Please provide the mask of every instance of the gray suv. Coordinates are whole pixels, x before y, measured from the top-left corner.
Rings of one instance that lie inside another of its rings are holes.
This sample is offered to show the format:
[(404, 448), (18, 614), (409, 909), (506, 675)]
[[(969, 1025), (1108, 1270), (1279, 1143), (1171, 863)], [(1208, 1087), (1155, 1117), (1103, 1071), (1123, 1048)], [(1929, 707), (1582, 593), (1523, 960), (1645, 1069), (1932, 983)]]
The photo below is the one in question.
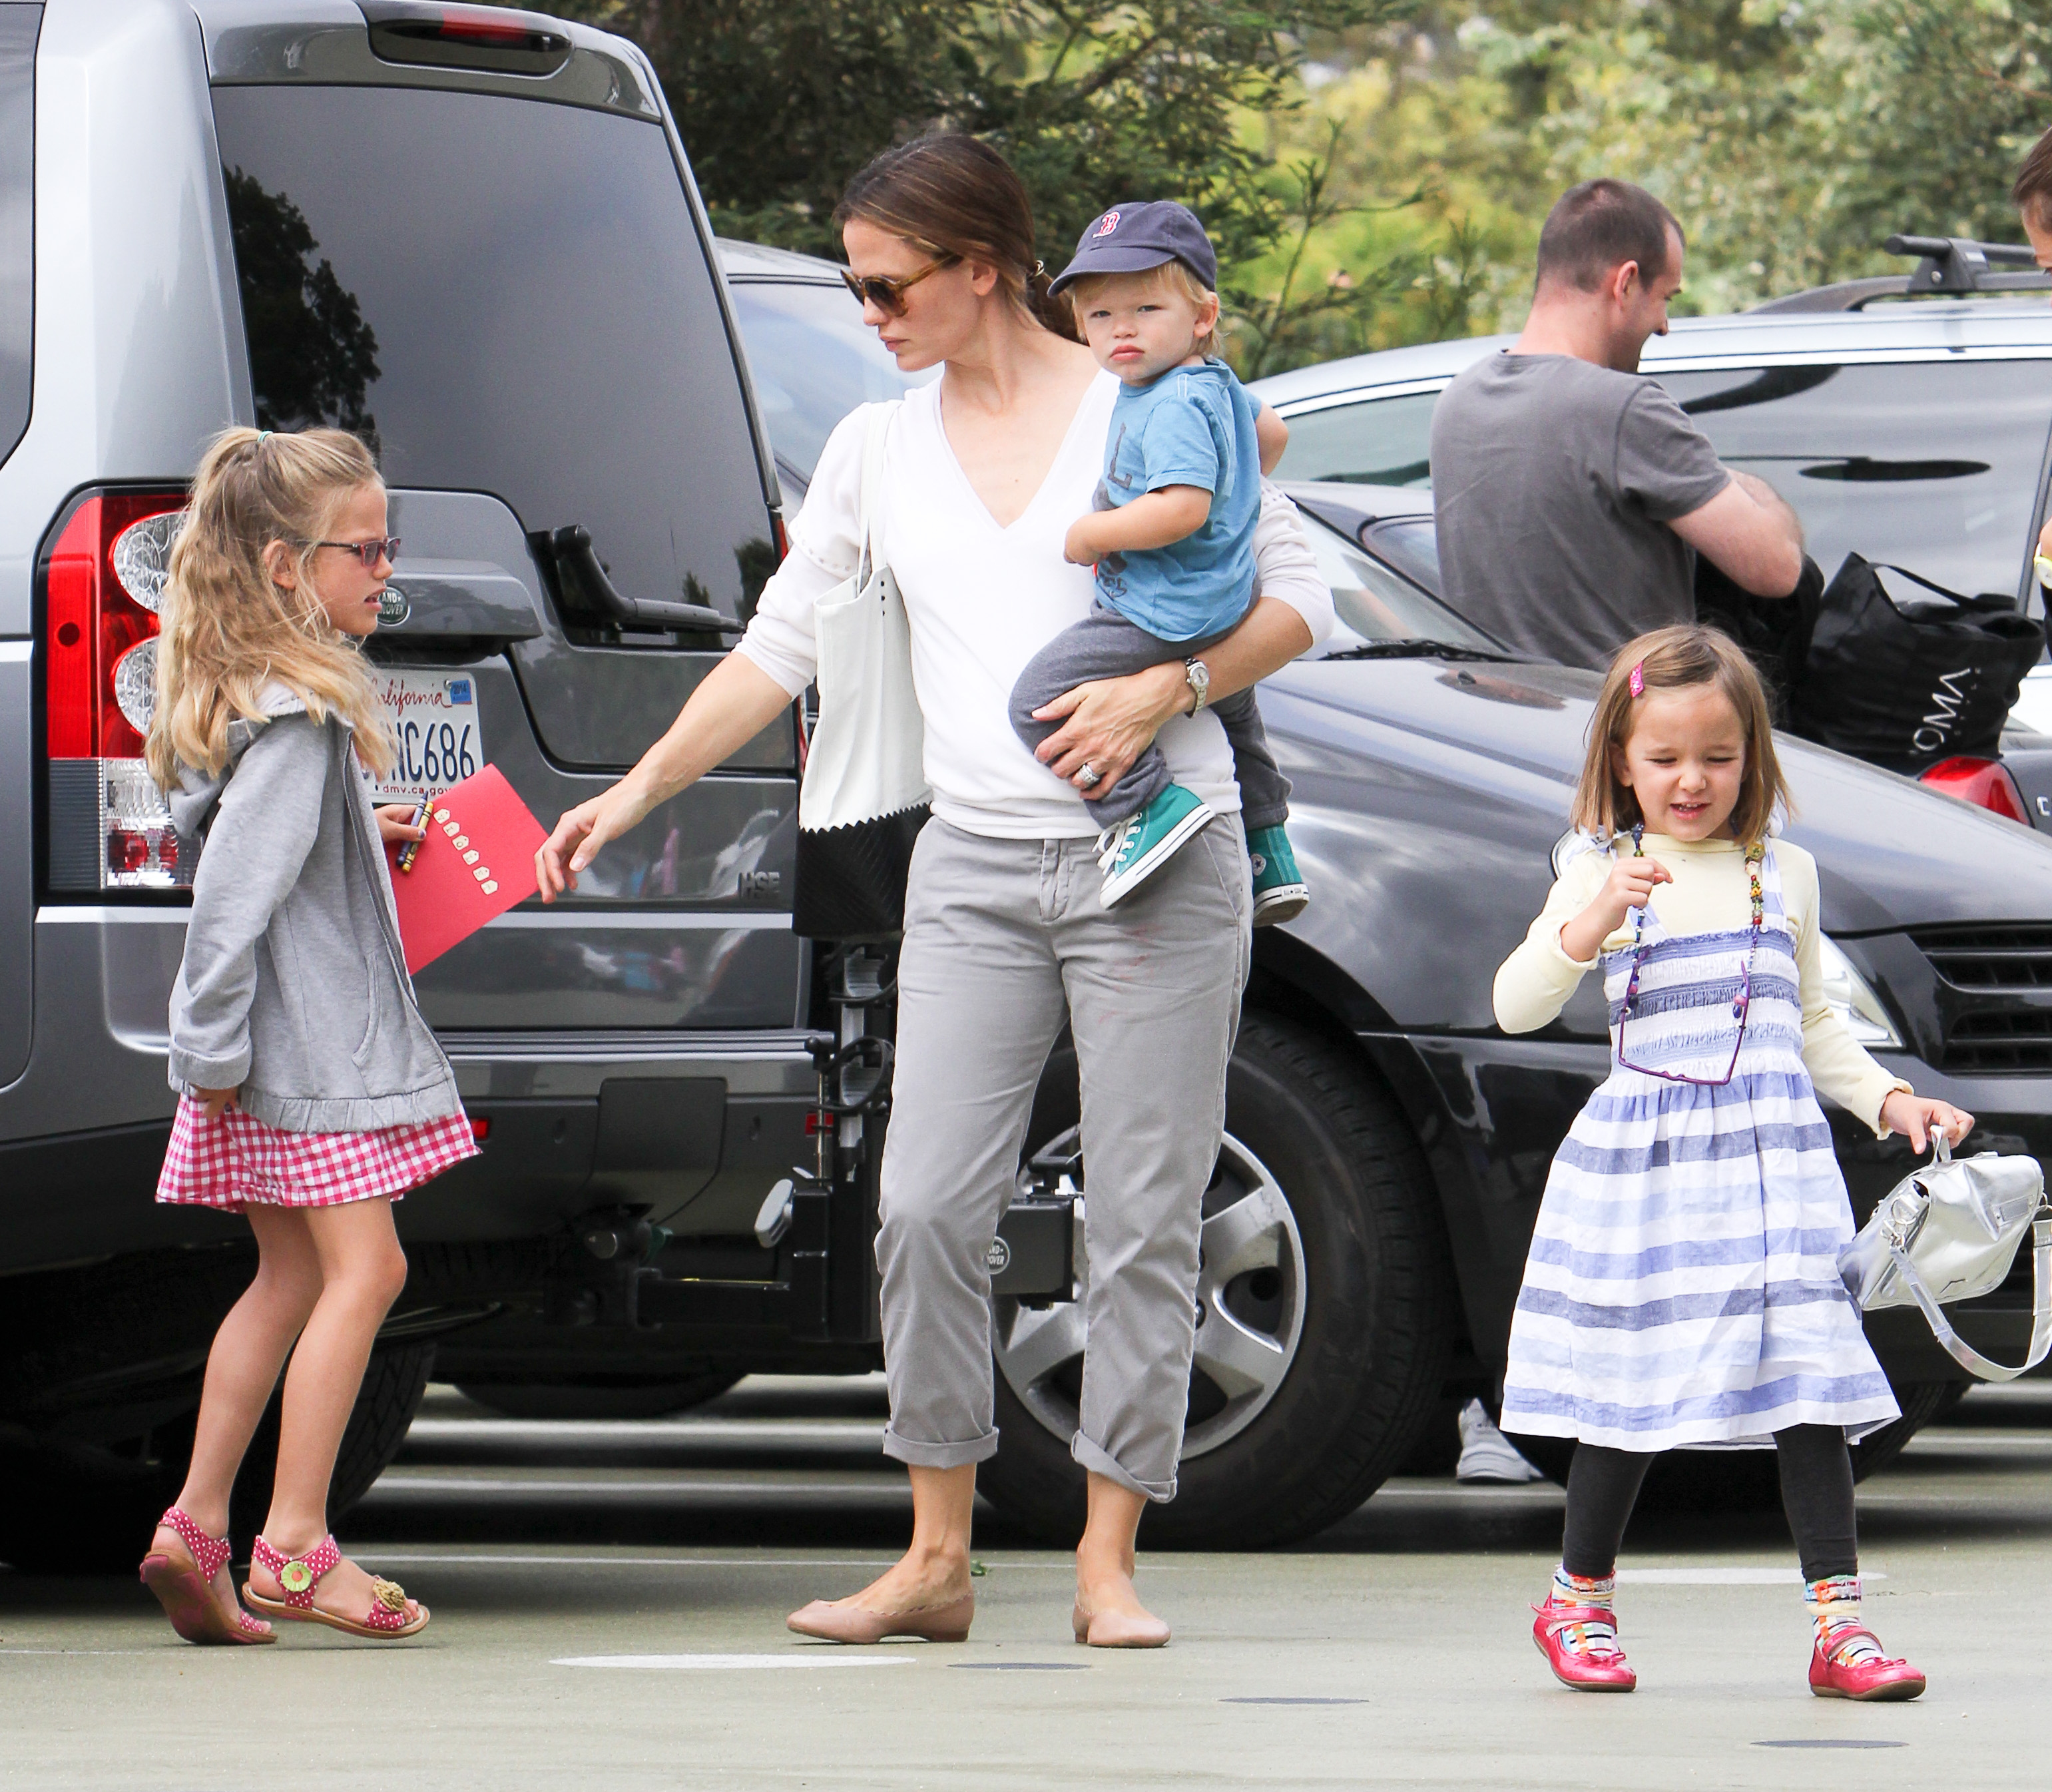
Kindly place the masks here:
[[(151, 1202), (173, 1104), (164, 1074), (166, 1010), (197, 844), (178, 837), (141, 767), (162, 555), (202, 445), (225, 423), (343, 425), (377, 445), (404, 545), (372, 653), (402, 744), (390, 797), (441, 788), (491, 761), (545, 820), (605, 786), (664, 728), (738, 628), (781, 549), (777, 488), (709, 232), (676, 127), (646, 58), (625, 40), (530, 15), (382, 0), (53, 0), (0, 6), (0, 1533), (20, 1565), (123, 1555), (182, 1472), (209, 1337), (253, 1261), (240, 1222)], [(566, 1249), (593, 1261), (609, 1215), (650, 1263), (662, 1254), (643, 1211), (726, 1246), (664, 1257), (673, 1274), (774, 1276), (776, 1258), (751, 1233), (766, 1190), (814, 1150), (813, 955), (789, 925), (798, 723), (793, 716), (650, 819), (562, 905), (517, 909), (423, 972), (419, 994), (455, 1065), (484, 1152), (399, 1207), (413, 1278), (383, 1339), (335, 1480), (338, 1509), (367, 1487), (399, 1442), (436, 1350), (546, 1282)], [(684, 1373), (658, 1347), (643, 1359), (651, 1377)]]

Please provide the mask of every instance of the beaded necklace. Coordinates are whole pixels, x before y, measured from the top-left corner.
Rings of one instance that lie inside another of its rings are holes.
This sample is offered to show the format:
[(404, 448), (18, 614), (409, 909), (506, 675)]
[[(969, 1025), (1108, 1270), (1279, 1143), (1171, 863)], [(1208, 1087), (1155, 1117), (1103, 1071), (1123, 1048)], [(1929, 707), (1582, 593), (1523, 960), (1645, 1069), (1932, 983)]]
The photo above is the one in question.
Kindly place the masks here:
[[(1764, 893), (1760, 875), (1765, 844), (1756, 840), (1745, 849), (1745, 862), (1749, 878), (1750, 913), (1748, 951), (1738, 992), (1731, 1007), (1739, 1028), (1730, 1068), (1721, 1078), (1709, 1079), (1682, 1075), (1630, 1064), (1624, 1056), (1623, 1028), (1635, 1007), (1646, 950), (1643, 935), (1651, 898), (1638, 909), (1635, 927), (1632, 965), (1619, 1018), (1619, 1057), (1621, 1065), (1670, 1080), (1715, 1085), (1729, 1082), (1735, 1072), (1749, 1008), (1752, 974), (1764, 920)], [(1635, 858), (1645, 857), (1643, 841), (1646, 825), (1642, 819), (1631, 829)]]

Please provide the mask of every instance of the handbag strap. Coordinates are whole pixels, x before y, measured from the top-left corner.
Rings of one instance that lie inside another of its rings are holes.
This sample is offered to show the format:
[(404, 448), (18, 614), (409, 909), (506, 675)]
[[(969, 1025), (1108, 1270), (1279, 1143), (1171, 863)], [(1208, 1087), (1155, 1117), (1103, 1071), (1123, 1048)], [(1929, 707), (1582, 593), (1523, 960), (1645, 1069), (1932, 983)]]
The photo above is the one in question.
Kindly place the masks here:
[(858, 497), (858, 528), (860, 537), (857, 573), (858, 589), (867, 583), (873, 567), (880, 563), (880, 507), (873, 501), (879, 488), (887, 458), (889, 431), (903, 404), (902, 400), (876, 402), (868, 408)]
[(1993, 1382), (2013, 1381), (2039, 1365), (2052, 1351), (2052, 1207), (2042, 1202), (2033, 1223), (2034, 1300), (2032, 1333), (2027, 1361), (2015, 1368), (1994, 1362), (1961, 1340), (1917, 1273), (1909, 1257), (1906, 1241), (1892, 1230), (1887, 1236), (1889, 1253), (1899, 1277), (1922, 1312), (1938, 1343), (1964, 1367), (1980, 1379)]
[(1873, 570), (1894, 571), (1966, 611), (1989, 613), (2006, 612), (2019, 614), (2014, 601), (2000, 594), (1963, 594), (1953, 591), (1907, 568), (1891, 563), (1870, 563)]

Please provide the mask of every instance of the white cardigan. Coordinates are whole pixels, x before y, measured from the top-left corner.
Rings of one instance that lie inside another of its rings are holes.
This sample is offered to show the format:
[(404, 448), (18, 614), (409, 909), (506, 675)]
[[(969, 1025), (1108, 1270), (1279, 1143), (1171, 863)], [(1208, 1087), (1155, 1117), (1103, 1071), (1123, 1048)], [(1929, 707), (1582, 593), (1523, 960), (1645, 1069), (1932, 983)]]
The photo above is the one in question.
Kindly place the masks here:
[[(883, 552), (903, 593), (910, 629), (913, 677), (925, 723), (925, 771), (936, 816), (973, 834), (1019, 840), (1079, 837), (1098, 831), (1076, 791), (1033, 759), (1008, 721), (1008, 693), (1027, 662), (1060, 630), (1087, 614), (1095, 594), (1092, 570), (1065, 562), (1062, 547), (1070, 524), (1091, 508), (1118, 380), (1104, 373), (1087, 390), (1041, 488), (1011, 527), (1000, 530), (960, 468), (941, 425), (939, 382), (913, 390), (891, 431), (880, 503)], [(859, 551), (858, 496), (867, 406), (838, 425), (823, 451), (801, 510), (790, 526), (791, 553), (762, 591), (750, 626), (737, 649), (794, 697), (813, 679), (816, 665), (813, 613), (817, 602), (854, 571)], [(1298, 610), (1317, 643), (1332, 630), (1333, 607), (1290, 500), (1267, 487), (1255, 542), (1259, 590)], [(1229, 748), (1215, 716), (1171, 719), (1158, 738), (1175, 777), (1218, 810), (1236, 813), (1240, 805)]]

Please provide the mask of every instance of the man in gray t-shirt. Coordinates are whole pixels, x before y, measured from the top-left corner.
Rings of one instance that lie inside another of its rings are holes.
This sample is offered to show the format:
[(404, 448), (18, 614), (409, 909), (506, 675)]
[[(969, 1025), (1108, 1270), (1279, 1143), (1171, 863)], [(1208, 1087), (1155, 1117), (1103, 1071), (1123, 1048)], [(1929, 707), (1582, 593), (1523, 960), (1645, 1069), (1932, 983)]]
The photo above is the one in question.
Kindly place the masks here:
[(1533, 309), (1517, 343), (1470, 366), (1442, 394), (1433, 416), (1430, 454), (1444, 596), (1454, 609), (1520, 653), (1601, 670), (1619, 645), (1643, 630), (1694, 619), (1694, 553), (1704, 551), (1742, 587), (1763, 598), (1788, 597), (1801, 577), (1802, 531), (1792, 512), (1764, 481), (1724, 467), (1706, 439), (1659, 385), (1635, 371), (1646, 336), (1666, 331), (1666, 304), (1680, 285), (1684, 242), (1673, 215), (1643, 190), (1605, 179), (1574, 188), (1555, 206), (1541, 234)]

